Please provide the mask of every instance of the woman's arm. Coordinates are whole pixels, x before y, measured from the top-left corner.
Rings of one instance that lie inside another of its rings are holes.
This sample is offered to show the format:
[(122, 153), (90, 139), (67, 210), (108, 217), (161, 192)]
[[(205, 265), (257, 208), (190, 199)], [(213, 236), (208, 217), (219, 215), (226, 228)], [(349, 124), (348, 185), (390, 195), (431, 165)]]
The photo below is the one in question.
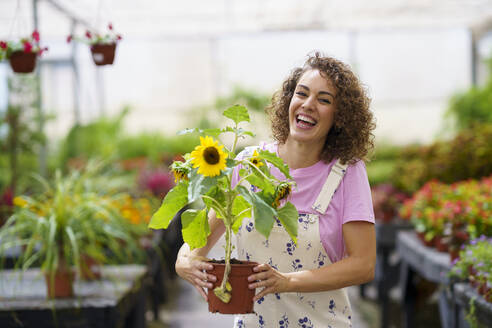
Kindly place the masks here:
[(208, 216), (209, 220), (210, 234), (207, 239), (207, 243), (204, 247), (191, 250), (188, 244), (184, 243), (178, 253), (175, 268), (178, 275), (192, 284), (199, 292), (206, 301), (208, 299), (203, 288), (212, 288), (212, 282), (216, 282), (216, 277), (203, 271), (212, 270), (213, 266), (209, 263), (206, 262), (204, 257), (209, 253), (210, 249), (214, 246), (225, 231), (225, 227), (223, 221), (217, 218), (214, 211), (211, 209)]
[(347, 251), (347, 257), (330, 265), (317, 269), (286, 273), (279, 272), (266, 264), (262, 264), (254, 268), (257, 273), (248, 277), (248, 281), (259, 281), (251, 284), (249, 288), (267, 287), (254, 297), (256, 300), (269, 293), (290, 292), (316, 292), (333, 290), (353, 285), (361, 284), (370, 281), (374, 278), (374, 273), (376, 257), (376, 244), (374, 223), (362, 221), (351, 221), (343, 225), (343, 235)]

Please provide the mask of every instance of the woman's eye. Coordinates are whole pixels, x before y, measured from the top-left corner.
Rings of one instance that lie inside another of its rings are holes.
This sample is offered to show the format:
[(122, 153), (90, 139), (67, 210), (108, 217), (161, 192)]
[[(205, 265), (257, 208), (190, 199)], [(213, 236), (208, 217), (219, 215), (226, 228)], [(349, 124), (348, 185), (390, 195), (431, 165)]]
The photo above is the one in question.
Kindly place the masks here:
[(331, 104), (331, 102), (327, 99), (320, 99), (320, 101), (327, 104)]
[(307, 94), (301, 91), (296, 92), (297, 95), (305, 97), (306, 95), (307, 97)]

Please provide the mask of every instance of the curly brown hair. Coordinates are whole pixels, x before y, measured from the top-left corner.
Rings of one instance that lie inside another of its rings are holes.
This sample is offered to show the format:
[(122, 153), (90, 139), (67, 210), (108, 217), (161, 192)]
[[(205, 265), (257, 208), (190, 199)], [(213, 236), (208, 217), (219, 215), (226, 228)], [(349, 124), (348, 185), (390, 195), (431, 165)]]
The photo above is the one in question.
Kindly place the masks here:
[(289, 106), (299, 79), (306, 71), (318, 70), (323, 77), (332, 82), (337, 92), (335, 98), (336, 107), (333, 126), (328, 133), (320, 158), (327, 163), (338, 157), (342, 162), (352, 164), (359, 160), (367, 159), (368, 154), (374, 147), (374, 136), (372, 132), (375, 127), (373, 115), (369, 108), (370, 100), (358, 78), (351, 70), (349, 66), (340, 61), (330, 57), (322, 56), (318, 51), (308, 58), (303, 67), (296, 67), (282, 84), (282, 89), (277, 91), (272, 98), (272, 104), (266, 108), (271, 122), (273, 137), (281, 144), (285, 143), (289, 134)]

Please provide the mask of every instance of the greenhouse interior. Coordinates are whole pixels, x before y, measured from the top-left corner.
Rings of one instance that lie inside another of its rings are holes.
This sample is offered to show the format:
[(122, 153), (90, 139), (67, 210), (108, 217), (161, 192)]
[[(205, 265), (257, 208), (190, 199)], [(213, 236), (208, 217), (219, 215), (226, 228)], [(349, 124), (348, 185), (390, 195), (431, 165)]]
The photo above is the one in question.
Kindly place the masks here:
[(212, 0), (162, 1), (96, 0), (0, 0), (0, 324), (1, 328), (20, 327), (234, 328), (246, 327), (477, 328), (492, 327), (492, 2), (488, 0), (373, 0)]

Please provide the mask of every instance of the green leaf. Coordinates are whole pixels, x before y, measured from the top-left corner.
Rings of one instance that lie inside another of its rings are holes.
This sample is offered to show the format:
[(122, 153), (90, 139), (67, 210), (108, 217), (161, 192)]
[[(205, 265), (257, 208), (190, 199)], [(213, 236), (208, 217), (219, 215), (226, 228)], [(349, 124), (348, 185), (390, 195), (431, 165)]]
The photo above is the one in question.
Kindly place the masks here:
[(209, 191), (211, 187), (216, 186), (218, 177), (206, 177), (203, 175), (197, 173), (198, 169), (193, 169), (190, 173), (188, 189), (188, 202), (191, 203), (193, 202)]
[(253, 132), (245, 130), (241, 128), (237, 128), (229, 127), (229, 126), (221, 130), (222, 133), (230, 132), (239, 134), (238, 135), (238, 136), (242, 136), (247, 135), (253, 137), (256, 135)]
[(232, 227), (234, 233), (237, 233), (240, 226), (241, 226), (243, 218), (252, 216), (251, 215), (251, 206), (243, 197), (239, 195), (234, 199), (232, 207), (232, 215), (237, 216), (234, 221)]
[(217, 128), (204, 129), (194, 128), (187, 128), (177, 132), (177, 135), (182, 135), (194, 133), (198, 133), (201, 135), (207, 135), (211, 136), (216, 137), (222, 133), (223, 132), (221, 129)]
[(298, 214), (297, 210), (293, 204), (288, 201), (283, 207), (277, 210), (278, 216), (277, 216), (279, 220), (286, 230), (294, 242), (297, 243)]
[(148, 226), (149, 228), (156, 229), (166, 229), (171, 221), (178, 211), (182, 209), (188, 202), (188, 181), (182, 181), (182, 182), (169, 191), (165, 197), (161, 206), (153, 215)]
[(207, 242), (207, 238), (210, 233), (210, 230), (207, 217), (207, 213), (206, 209), (204, 209), (199, 211), (195, 210), (187, 210), (181, 215), (182, 221), (182, 232), (183, 240), (189, 245), (191, 250), (205, 246)]
[(260, 158), (264, 159), (269, 162), (275, 166), (284, 174), (286, 178), (292, 179), (292, 178), (289, 173), (289, 169), (287, 165), (284, 163), (282, 159), (278, 157), (275, 153), (264, 150), (260, 150), (259, 152)]
[(240, 193), (254, 208), (255, 227), (257, 231), (263, 235), (268, 239), (270, 233), (272, 228), (277, 214), (275, 210), (257, 195), (251, 192), (243, 186), (237, 186)]
[[(225, 200), (225, 193), (216, 185), (215, 184), (206, 194), (206, 195), (212, 198), (213, 198), (224, 208), (226, 207)], [(208, 208), (214, 208), (217, 206), (211, 200), (207, 198), (203, 198), (203, 201), (207, 207)]]
[(235, 105), (231, 107), (230, 107), (223, 112), (224, 116), (231, 119), (237, 124), (244, 121), (246, 122), (250, 122), (250, 118), (248, 112), (248, 110), (243, 106), (239, 105)]

